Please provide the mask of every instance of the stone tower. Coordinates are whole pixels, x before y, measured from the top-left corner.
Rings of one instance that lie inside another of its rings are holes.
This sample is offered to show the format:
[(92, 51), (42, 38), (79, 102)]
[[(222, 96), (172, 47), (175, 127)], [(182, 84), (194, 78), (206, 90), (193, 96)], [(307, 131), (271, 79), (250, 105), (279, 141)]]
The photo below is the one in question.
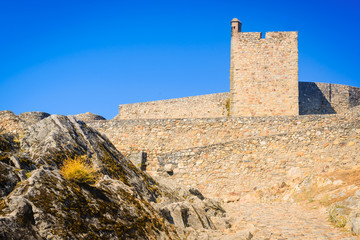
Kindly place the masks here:
[(299, 115), (298, 73), (298, 32), (267, 32), (264, 39), (261, 32), (241, 32), (241, 22), (235, 18), (231, 22), (231, 49), (230, 84), (230, 112), (231, 116), (268, 116), (291, 115)]

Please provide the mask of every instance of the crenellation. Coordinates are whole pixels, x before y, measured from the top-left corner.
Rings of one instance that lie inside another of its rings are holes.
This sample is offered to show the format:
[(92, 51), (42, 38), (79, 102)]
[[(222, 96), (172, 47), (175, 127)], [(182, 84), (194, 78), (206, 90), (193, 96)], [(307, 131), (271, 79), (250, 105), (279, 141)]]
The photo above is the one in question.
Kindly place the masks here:
[(276, 32), (266, 32), (265, 37), (265, 39), (270, 40), (278, 40), (289, 41), (293, 41), (298, 39), (298, 32), (296, 31), (286, 32), (282, 31), (278, 31)]
[(260, 32), (240, 32), (236, 35), (232, 36), (237, 39), (234, 40), (238, 40), (243, 42), (260, 41), (262, 38), (262, 33)]

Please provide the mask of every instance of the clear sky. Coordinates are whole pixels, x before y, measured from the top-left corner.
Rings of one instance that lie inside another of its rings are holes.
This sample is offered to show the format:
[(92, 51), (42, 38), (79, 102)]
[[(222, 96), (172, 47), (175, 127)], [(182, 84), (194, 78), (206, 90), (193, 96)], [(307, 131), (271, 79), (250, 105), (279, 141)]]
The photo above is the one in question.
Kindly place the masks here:
[(230, 35), (230, 20), (235, 17), (242, 21), (244, 32), (289, 31), (299, 31), (299, 80), (344, 84), (360, 87), (360, 43), (360, 0), (302, 0), (270, 1), (190, 0), (172, 1), (94, 0), (0, 0), (0, 110), (11, 110), (17, 114), (27, 111), (42, 111), (54, 114), (76, 114), (90, 111), (110, 119), (117, 114), (119, 104), (183, 97), (229, 91)]

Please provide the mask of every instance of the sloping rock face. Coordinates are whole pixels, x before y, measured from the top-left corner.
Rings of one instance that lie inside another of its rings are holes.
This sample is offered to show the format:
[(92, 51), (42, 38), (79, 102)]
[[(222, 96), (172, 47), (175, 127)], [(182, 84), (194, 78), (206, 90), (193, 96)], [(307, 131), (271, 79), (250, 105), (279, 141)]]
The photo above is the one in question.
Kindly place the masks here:
[(22, 120), (30, 125), (34, 124), (43, 119), (50, 116), (50, 114), (43, 112), (25, 112), (18, 115), (18, 117)]
[(10, 111), (6, 110), (2, 111), (0, 111), (0, 120), (1, 118), (0, 125), (0, 133), (8, 133), (17, 134), (23, 129), (25, 125), (24, 121), (20, 119), (17, 115)]
[[(189, 236), (197, 237), (196, 229), (216, 229), (212, 221), (217, 221), (225, 216), (224, 210), (216, 203), (202, 197), (195, 190), (179, 192), (161, 186), (147, 174), (138, 169), (120, 153), (114, 147), (107, 138), (72, 116), (50, 115), (28, 128), (17, 126), (24, 134), (22, 138), (9, 132), (0, 135), (0, 239), (182, 239)], [(60, 169), (65, 159), (77, 156), (85, 156), (87, 163), (97, 169), (98, 179), (94, 185), (69, 181), (62, 176)], [(15, 123), (18, 119), (13, 114), (6, 113)]]
[(23, 135), (26, 128), (49, 116), (50, 116), (50, 114), (43, 112), (25, 112), (18, 115), (17, 115), (10, 111), (6, 110), (2, 111), (0, 111), (0, 133), (10, 133), (13, 135), (21, 136)]

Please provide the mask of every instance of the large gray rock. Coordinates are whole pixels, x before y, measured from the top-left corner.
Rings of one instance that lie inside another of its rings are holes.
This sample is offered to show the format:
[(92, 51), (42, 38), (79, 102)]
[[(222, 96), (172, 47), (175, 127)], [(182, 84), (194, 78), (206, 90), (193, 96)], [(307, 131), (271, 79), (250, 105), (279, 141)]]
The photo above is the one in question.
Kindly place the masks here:
[(39, 112), (33, 111), (35, 112), (25, 112), (18, 115), (18, 116), (21, 120), (25, 122), (29, 125), (35, 124), (36, 123), (45, 118), (50, 116), (50, 114), (43, 112)]
[(355, 216), (351, 218), (351, 231), (356, 234), (359, 235), (360, 235), (360, 214), (356, 214)]
[(188, 189), (184, 188), (174, 188), (170, 185), (165, 186), (163, 182), (160, 183), (163, 188), (170, 188), (169, 192), (175, 193), (178, 198), (174, 200), (164, 199), (156, 206), (160, 211), (164, 218), (168, 220), (171, 223), (184, 228), (188, 228), (197, 230), (204, 229), (209, 229), (213, 230), (230, 228), (231, 227), (226, 216), (225, 211), (218, 202), (212, 200), (204, 197), (197, 189), (191, 188)]
[(10, 111), (6, 110), (2, 111), (0, 111), (0, 133), (6, 133), (17, 134), (21, 134), (25, 125), (24, 121), (21, 120), (17, 115)]
[[(27, 128), (19, 142), (6, 135), (0, 135), (0, 180), (2, 184), (0, 188), (0, 239), (173, 239), (184, 238), (197, 229), (216, 229), (210, 219), (219, 211), (223, 214), (221, 207), (215, 207), (197, 191), (176, 191), (160, 185), (148, 175), (134, 166), (130, 161), (117, 151), (107, 138), (74, 117), (70, 116), (51, 115), (39, 121)], [(83, 183), (78, 183), (65, 179), (61, 173), (60, 169), (65, 159), (72, 158), (77, 156), (85, 156), (88, 163), (97, 170), (97, 180), (95, 185), (90, 185)], [(162, 209), (168, 209), (170, 216), (177, 220), (172, 222)]]
[(107, 119), (99, 115), (91, 113), (92, 112), (88, 112), (86, 113), (85, 113), (74, 115), (78, 120), (84, 121), (87, 122), (85, 121), (101, 120), (105, 120)]
[(2, 162), (0, 162), (0, 197), (2, 197), (8, 195), (14, 188), (19, 181), (20, 183), (20, 179), (21, 179), (16, 172), (14, 167), (8, 165)]

